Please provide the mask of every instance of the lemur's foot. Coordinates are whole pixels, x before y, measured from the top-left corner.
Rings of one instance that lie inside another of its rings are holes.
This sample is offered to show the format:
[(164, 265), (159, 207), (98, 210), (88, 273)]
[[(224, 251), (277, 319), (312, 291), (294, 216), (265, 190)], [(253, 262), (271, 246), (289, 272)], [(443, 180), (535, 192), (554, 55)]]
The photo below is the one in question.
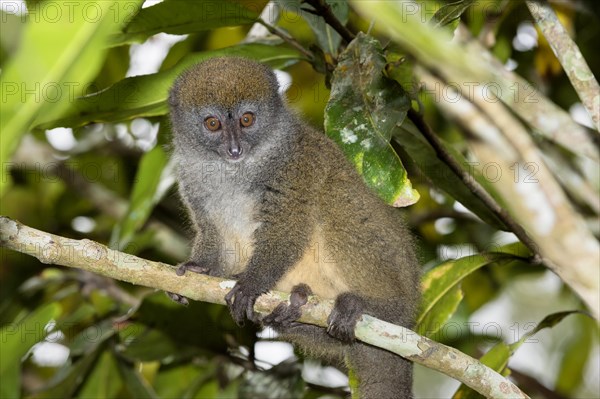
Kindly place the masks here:
[[(179, 266), (176, 270), (176, 274), (179, 276), (183, 276), (188, 270), (196, 273), (203, 274), (209, 274), (210, 269), (206, 267), (201, 266), (197, 263), (193, 261), (189, 261), (181, 264)], [(172, 300), (184, 306), (189, 306), (189, 300), (185, 296), (175, 293), (170, 292), (166, 292), (167, 296)]]
[(277, 331), (282, 332), (299, 324), (295, 321), (301, 316), (301, 307), (307, 303), (308, 299), (312, 292), (309, 286), (305, 284), (299, 284), (293, 287), (290, 297), (289, 304), (281, 303), (268, 315), (263, 318), (261, 322), (264, 326), (268, 326)]
[(187, 306), (189, 305), (189, 301), (186, 297), (179, 294), (174, 293), (166, 291), (165, 292), (165, 293), (169, 298), (175, 302), (179, 303), (180, 305)]
[(193, 261), (189, 261), (184, 263), (183, 263), (176, 269), (176, 273), (179, 277), (180, 276), (184, 275), (188, 270), (196, 273), (203, 274), (209, 274), (210, 269), (206, 267), (202, 266), (197, 263)]
[(363, 312), (365, 307), (364, 300), (360, 297), (352, 293), (343, 293), (338, 296), (335, 301), (334, 307), (328, 318), (328, 324), (327, 333), (333, 337), (338, 339), (345, 343), (352, 343), (355, 339), (355, 335), (354, 330), (357, 322)]

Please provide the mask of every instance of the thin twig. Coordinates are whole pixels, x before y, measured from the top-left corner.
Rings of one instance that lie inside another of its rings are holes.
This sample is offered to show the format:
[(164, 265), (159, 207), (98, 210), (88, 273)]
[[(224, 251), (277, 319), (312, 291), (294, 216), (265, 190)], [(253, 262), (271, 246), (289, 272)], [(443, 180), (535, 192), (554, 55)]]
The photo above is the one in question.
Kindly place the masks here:
[(600, 112), (599, 108), (600, 100), (600, 87), (589, 67), (576, 44), (570, 37), (562, 25), (549, 3), (545, 0), (526, 0), (526, 4), (537, 25), (548, 42), (568, 77), (571, 83), (589, 114), (597, 131), (596, 133), (600, 132)]
[(315, 14), (320, 16), (324, 18), (325, 22), (329, 25), (348, 43), (352, 41), (355, 37), (355, 34), (353, 33), (345, 26), (339, 21), (333, 12), (328, 4), (323, 1), (319, 0), (305, 0), (304, 2), (312, 6), (315, 10)]
[(264, 26), (268, 31), (277, 36), (295, 48), (305, 56), (311, 63), (314, 59), (314, 54), (303, 46), (293, 37), (289, 35), (281, 29), (275, 26), (269, 24), (265, 21), (259, 18), (257, 22)]
[(453, 209), (439, 208), (426, 212), (416, 213), (411, 216), (408, 221), (411, 226), (418, 226), (422, 224), (439, 220), (437, 219), (448, 218), (469, 222), (482, 222), (475, 214), (464, 212), (460, 212)]
[(431, 129), (420, 114), (413, 109), (409, 109), (408, 116), (433, 148), (440, 159), (447, 164), (454, 174), (459, 177), (466, 187), (490, 209), (519, 239), (533, 254), (533, 259), (530, 261), (535, 264), (541, 263), (542, 258), (538, 251), (537, 246), (520, 224), (517, 223), (498, 203), (470, 174), (463, 170), (459, 164), (445, 148), (437, 136)]

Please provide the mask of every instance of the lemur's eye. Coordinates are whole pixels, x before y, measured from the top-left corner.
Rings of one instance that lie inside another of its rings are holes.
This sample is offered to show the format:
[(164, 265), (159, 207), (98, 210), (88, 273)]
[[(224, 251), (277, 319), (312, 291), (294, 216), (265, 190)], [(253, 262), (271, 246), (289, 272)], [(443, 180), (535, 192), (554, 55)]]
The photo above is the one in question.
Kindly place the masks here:
[(240, 119), (240, 123), (242, 127), (248, 127), (250, 126), (254, 123), (255, 119), (255, 118), (254, 114), (250, 112), (245, 112)]
[(212, 131), (216, 131), (220, 129), (221, 127), (221, 123), (218, 118), (211, 116), (212, 117), (207, 117), (204, 122), (205, 127), (209, 130)]

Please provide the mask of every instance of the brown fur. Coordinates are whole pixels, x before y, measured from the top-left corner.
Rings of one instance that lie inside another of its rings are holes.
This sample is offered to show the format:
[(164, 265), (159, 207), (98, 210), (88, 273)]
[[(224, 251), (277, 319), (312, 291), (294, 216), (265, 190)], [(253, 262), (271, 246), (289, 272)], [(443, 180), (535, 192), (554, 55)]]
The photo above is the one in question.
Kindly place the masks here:
[[(248, 59), (235, 57), (227, 58), (213, 58), (198, 64), (189, 69), (180, 77), (177, 95), (179, 101), (184, 104), (200, 106), (211, 104), (218, 104), (229, 108), (233, 107), (243, 100), (258, 101), (273, 95), (274, 90), (277, 86), (277, 80), (266, 72), (270, 72), (267, 67), (262, 65), (258, 69), (256, 63)], [(201, 80), (195, 79), (196, 76), (211, 76), (211, 79)], [(231, 87), (236, 89), (223, 90), (223, 87)]]

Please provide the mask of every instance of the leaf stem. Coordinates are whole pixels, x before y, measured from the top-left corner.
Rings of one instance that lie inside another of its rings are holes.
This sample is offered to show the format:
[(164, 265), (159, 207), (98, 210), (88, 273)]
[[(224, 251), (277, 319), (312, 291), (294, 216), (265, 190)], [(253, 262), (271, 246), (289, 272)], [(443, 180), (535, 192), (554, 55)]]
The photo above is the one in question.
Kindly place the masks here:
[(325, 22), (329, 25), (348, 43), (349, 43), (355, 38), (355, 34), (353, 33), (337, 19), (330, 6), (325, 2), (321, 0), (305, 0), (304, 2), (312, 6), (315, 10), (315, 14), (320, 16), (324, 18)]
[(296, 49), (306, 57), (307, 57), (308, 61), (312, 63), (314, 59), (314, 54), (303, 46), (294, 38), (281, 29), (268, 23), (260, 18), (256, 21), (264, 26), (268, 31), (277, 36)]

